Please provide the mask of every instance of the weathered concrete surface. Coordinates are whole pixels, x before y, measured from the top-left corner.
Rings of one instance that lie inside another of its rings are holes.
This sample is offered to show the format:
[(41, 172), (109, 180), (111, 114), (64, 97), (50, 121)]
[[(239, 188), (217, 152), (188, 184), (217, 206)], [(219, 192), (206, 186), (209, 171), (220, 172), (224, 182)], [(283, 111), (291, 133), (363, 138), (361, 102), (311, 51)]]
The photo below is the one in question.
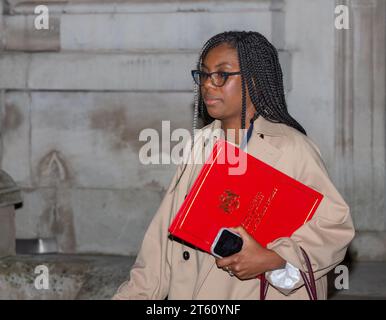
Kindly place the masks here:
[[(107, 2), (103, 0), (50, 0), (47, 4), (52, 12), (57, 13), (143, 13), (162, 12), (166, 13), (173, 12), (210, 12), (239, 11), (243, 12), (247, 11), (256, 10), (264, 11), (271, 10), (279, 10), (282, 6), (282, 1), (258, 0), (245, 0), (241, 1), (229, 0), (212, 1), (202, 0), (185, 1), (175, 0), (125, 0), (111, 1)], [(9, 0), (9, 13), (15, 14), (22, 13), (33, 13), (35, 6), (42, 3), (38, 0)]]
[[(155, 165), (142, 165), (139, 160), (138, 152), (146, 142), (138, 140), (140, 132), (146, 128), (152, 128), (158, 131), (161, 137), (161, 124), (164, 119), (171, 122), (170, 133), (179, 128), (191, 129), (192, 97), (191, 93), (130, 93), (108, 92), (101, 93), (91, 92), (6, 92), (3, 122), (3, 167), (18, 183), (27, 188), (55, 186), (56, 178), (65, 181), (71, 186), (90, 188), (105, 188), (120, 189), (149, 183), (154, 179), (165, 186), (170, 178), (171, 168), (163, 174), (164, 167)], [(50, 177), (50, 170), (55, 176), (54, 182)], [(57, 173), (55, 168), (59, 168)]]
[[(38, 189), (37, 190), (33, 189), (23, 188), (22, 191), (24, 204), (22, 208), (18, 209), (15, 217), (16, 231), (16, 237), (20, 239), (35, 239), (41, 237), (43, 238), (52, 236), (52, 233), (48, 231), (51, 224), (45, 221), (44, 222), (44, 215), (42, 214), (48, 210), (50, 201), (44, 196), (48, 193), (54, 194), (54, 190), (46, 188), (42, 190)], [(45, 219), (51, 222), (52, 220)]]
[[(341, 3), (349, 6), (350, 14), (350, 30), (334, 30), (334, 15), (335, 1), (286, 1), (285, 9), (286, 15), (286, 49), (292, 53), (292, 90), (287, 97), (289, 109), (305, 127), (310, 137), (316, 141), (322, 152), (323, 158), (338, 189), (349, 204), (359, 238), (354, 240), (353, 253), (358, 260), (365, 260), (370, 257), (376, 260), (385, 259), (384, 249), (386, 245), (383, 235), (386, 225), (385, 178), (386, 159), (385, 154), (385, 67), (386, 45), (385, 41), (386, 1), (345, 1)], [(302, 15), (295, 10), (302, 7)], [(305, 27), (308, 32), (297, 32)], [(312, 79), (313, 85), (309, 86), (308, 79)], [(362, 230), (366, 236), (359, 235)], [(319, 43), (313, 42), (317, 38)]]
[(4, 20), (3, 16), (4, 6), (3, 1), (0, 1), (0, 51), (2, 51), (4, 47)]
[(356, 0), (344, 2), (350, 7), (350, 29), (343, 32), (335, 31), (336, 47), (335, 80), (335, 124), (336, 128), (335, 141), (335, 167), (337, 171), (337, 185), (350, 205), (355, 225), (358, 231), (352, 247), (355, 258), (359, 260), (385, 260), (386, 256), (385, 251), (386, 243), (385, 232), (386, 224), (385, 169), (386, 165), (385, 146), (385, 117), (386, 103), (384, 91), (386, 85), (385, 68), (386, 44), (386, 1), (364, 1)]
[(28, 60), (17, 54), (5, 54), (2, 50), (0, 53), (0, 88), (4, 89), (9, 88), (14, 88), (18, 89), (27, 87)]
[(282, 29), (282, 1), (260, 0), (262, 1), (186, 1), (182, 2), (174, 1), (120, 1), (116, 2), (90, 1), (51, 1), (45, 4), (49, 11), (49, 30), (37, 30), (34, 26), (34, 20), (37, 16), (34, 12), (35, 7), (43, 3), (36, 1), (9, 1), (9, 9), (4, 19), (4, 31), (7, 50), (43, 51), (64, 50), (90, 51), (98, 50), (144, 50), (191, 49), (198, 50), (210, 36), (225, 30), (253, 30), (260, 31), (280, 49), (284, 48), (284, 39)]
[[(70, 181), (70, 185), (91, 188), (106, 188), (119, 189), (142, 185), (147, 183), (152, 175), (157, 181), (161, 167), (152, 172), (151, 166), (146, 168), (148, 174), (144, 174), (144, 168), (139, 161), (138, 152), (145, 142), (138, 141), (139, 133), (146, 128), (155, 128), (161, 133), (161, 120), (171, 120), (171, 131), (176, 128), (190, 128), (191, 108), (191, 95), (182, 93), (151, 94), (139, 93), (105, 93), (61, 93), (57, 94), (39, 93), (32, 95), (31, 138), (32, 151), (31, 162), (35, 176), (44, 168), (43, 159), (57, 149), (62, 155), (63, 172), (67, 176), (62, 179)], [(161, 183), (165, 183), (165, 175)]]
[[(160, 54), (108, 54), (56, 53), (44, 53), (40, 54), (3, 54), (0, 58), (0, 73), (8, 76), (1, 76), (0, 86), (3, 88), (16, 89), (82, 90), (139, 90), (144, 91), (159, 90), (186, 91), (192, 89), (192, 81), (189, 72), (194, 66), (197, 54), (180, 54), (176, 53)], [(12, 66), (16, 67), (15, 74)], [(173, 79), (180, 79), (174, 82)]]
[(41, 188), (34, 190), (24, 190), (24, 206), (16, 212), (16, 234), (18, 238), (35, 238), (56, 237), (60, 252), (101, 253), (106, 253), (130, 255), (137, 252), (141, 243), (146, 228), (157, 209), (165, 191), (165, 187), (155, 180), (142, 186), (119, 190), (99, 189), (59, 188)]
[[(385, 82), (386, 30), (386, 1), (376, 1), (364, 4), (359, 2), (357, 6), (353, 8), (353, 19), (357, 29), (353, 39), (353, 59), (356, 67), (351, 70), (353, 74), (352, 90), (352, 110), (353, 115), (352, 119), (353, 133), (352, 142), (353, 162), (349, 165), (352, 169), (353, 181), (351, 200), (354, 207), (353, 213), (360, 230), (386, 231), (385, 174), (386, 161), (385, 150), (386, 130), (385, 126), (386, 112)], [(373, 25), (378, 25), (380, 30), (374, 29)]]
[(272, 40), (273, 16), (276, 12), (268, 11), (251, 11), (241, 13), (243, 18), (241, 21), (238, 12), (203, 12), (199, 14), (195, 12), (185, 12), (129, 14), (89, 14), (63, 15), (61, 21), (61, 50), (75, 50), (79, 51), (90, 50), (158, 50), (175, 49), (177, 43), (177, 48), (195, 50), (200, 49), (205, 41), (210, 37), (225, 30), (258, 30)]
[[(129, 271), (134, 261), (133, 257), (108, 256), (56, 255), (38, 255), (32, 256), (26, 255), (24, 256), (7, 257), (0, 260), (0, 300), (8, 299), (15, 300), (71, 300), (78, 299), (83, 300), (92, 299), (103, 300), (101, 299), (109, 300), (115, 292), (117, 288), (128, 276)], [(41, 271), (35, 270), (36, 266), (45, 265), (49, 271), (49, 289), (36, 289), (35, 284), (36, 277), (42, 274)]]
[(5, 256), (14, 255), (15, 253), (15, 211), (13, 206), (9, 206), (5, 207), (0, 207), (0, 258)]
[[(60, 252), (95, 252), (121, 254), (131, 254), (137, 251), (145, 229), (156, 210), (175, 170), (175, 166), (163, 165), (145, 165), (140, 163), (138, 153), (144, 142), (137, 141), (140, 131), (144, 128), (156, 128), (161, 134), (161, 121), (168, 119), (172, 121), (170, 131), (183, 127), (190, 129), (191, 107), (191, 93), (130, 93), (108, 92), (103, 93), (49, 92), (7, 92), (6, 97), (6, 107), (10, 125), (4, 126), (4, 145), (3, 168), (9, 172), (24, 189), (24, 205), (16, 215), (17, 234), (18, 238), (57, 237)], [(174, 117), (164, 118), (165, 113)]]
[(386, 232), (376, 232), (372, 231), (368, 232), (364, 231), (358, 231), (355, 237), (351, 246), (351, 252), (354, 260), (369, 261), (386, 261)]
[[(15, 299), (44, 300), (48, 299), (63, 300), (67, 299), (74, 300), (109, 300), (122, 282), (128, 279), (130, 270), (135, 260), (135, 256), (124, 256), (58, 255), (24, 255), (4, 258), (0, 259), (0, 299)], [(386, 299), (386, 264), (382, 262), (356, 262), (348, 265), (349, 275), (348, 279), (349, 289), (335, 290), (335, 281), (340, 282), (339, 276), (340, 272), (335, 273), (332, 271), (329, 275), (329, 299), (335, 300), (368, 299)], [(42, 265), (48, 267), (49, 273), (49, 289), (36, 290), (34, 283), (36, 279), (41, 273), (35, 273), (35, 268)]]
[(60, 38), (59, 34), (60, 30), (60, 21), (58, 17), (51, 15), (49, 19), (49, 30), (41, 29), (36, 29), (34, 23), (36, 16), (26, 15), (19, 15), (17, 16), (4, 16), (4, 50), (29, 51), (58, 51), (60, 48)]
[[(379, 299), (386, 300), (386, 262), (358, 262), (352, 264), (349, 269), (349, 290), (331, 290), (330, 300), (370, 300)], [(338, 274), (338, 273), (334, 275), (333, 280)]]
[(286, 96), (289, 111), (303, 126), (311, 138), (316, 142), (322, 153), (323, 159), (333, 175), (334, 161), (333, 156), (335, 125), (332, 120), (334, 116), (334, 84), (332, 80), (334, 76), (334, 11), (335, 1), (317, 1), (297, 0), (293, 1), (287, 0), (285, 4), (285, 35), (286, 47), (291, 53), (291, 65), (292, 89)]
[[(0, 54), (0, 87), (7, 89), (61, 90), (85, 90), (144, 91), (191, 91), (193, 85), (190, 70), (195, 69), (198, 56), (198, 52), (175, 51), (167, 53), (144, 53), (140, 54), (132, 53), (121, 54), (117, 53), (49, 53), (33, 54)], [(287, 70), (289, 66), (289, 53), (280, 51), (280, 57), (283, 62), (283, 69)], [(289, 76), (286, 76), (286, 89), (291, 87)]]
[(31, 186), (30, 167), (30, 119), (30, 104), (28, 92), (19, 93), (15, 94), (9, 93), (3, 94), (3, 98), (0, 103), (1, 115), (1, 127), (2, 149), (1, 160), (3, 169), (10, 174), (15, 181), (25, 187)]
[(74, 215), (74, 225), (76, 234), (77, 252), (90, 253), (100, 252), (107, 253), (131, 255), (137, 253), (140, 247), (145, 231), (156, 211), (164, 195), (165, 190), (155, 182), (144, 187), (135, 187), (125, 190), (73, 190), (71, 194), (71, 204)]

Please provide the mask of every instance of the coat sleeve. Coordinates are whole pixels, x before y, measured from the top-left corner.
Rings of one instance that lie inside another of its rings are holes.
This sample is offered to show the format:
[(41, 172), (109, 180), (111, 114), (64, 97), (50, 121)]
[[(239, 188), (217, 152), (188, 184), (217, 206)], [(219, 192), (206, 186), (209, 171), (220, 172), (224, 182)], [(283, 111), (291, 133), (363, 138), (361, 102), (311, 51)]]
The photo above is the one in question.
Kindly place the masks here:
[[(353, 223), (350, 215), (349, 208), (330, 180), (318, 150), (312, 143), (306, 140), (304, 143), (298, 144), (291, 153), (290, 158), (294, 160), (293, 171), (293, 177), (301, 182), (325, 195), (312, 219), (295, 231), (291, 237), (280, 238), (268, 244), (267, 248), (273, 250), (284, 259), (300, 270), (306, 271), (307, 269), (300, 248), (301, 247), (305, 250), (310, 259), (316, 280), (325, 275), (343, 260), (348, 247), (355, 234)], [(291, 289), (284, 289), (276, 287), (283, 294), (287, 295), (305, 284), (302, 279)], [(267, 272), (267, 279), (269, 279), (271, 272)]]
[(172, 242), (168, 237), (168, 228), (173, 214), (175, 198), (181, 190), (174, 187), (181, 173), (181, 166), (179, 166), (165, 195), (160, 205), (145, 234), (141, 247), (134, 264), (130, 272), (129, 280), (123, 283), (118, 289), (112, 299), (115, 300), (134, 299), (138, 300), (143, 299), (164, 299), (168, 296), (169, 289), (171, 250)]

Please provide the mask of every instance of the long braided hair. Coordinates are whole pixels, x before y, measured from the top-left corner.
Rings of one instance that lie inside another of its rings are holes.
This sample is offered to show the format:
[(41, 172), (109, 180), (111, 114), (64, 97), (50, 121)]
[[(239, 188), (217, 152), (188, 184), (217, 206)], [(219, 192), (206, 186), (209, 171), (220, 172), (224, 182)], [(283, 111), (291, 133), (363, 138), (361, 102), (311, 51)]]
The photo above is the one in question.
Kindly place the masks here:
[[(201, 69), (203, 61), (210, 50), (219, 45), (225, 43), (236, 49), (238, 54), (241, 76), (242, 91), (241, 112), (241, 128), (245, 129), (246, 107), (246, 88), (248, 88), (249, 95), (256, 111), (254, 119), (260, 115), (269, 121), (273, 122), (286, 124), (296, 129), (306, 135), (306, 131), (288, 112), (284, 94), (283, 78), (276, 48), (262, 35), (258, 32), (234, 31), (228, 31), (216, 35), (209, 39), (204, 45), (201, 51), (197, 65), (197, 69)], [(205, 125), (215, 120), (208, 113), (200, 91), (198, 85), (194, 83), (194, 91), (195, 97), (193, 123), (193, 137), (196, 130), (198, 116), (202, 119)]]

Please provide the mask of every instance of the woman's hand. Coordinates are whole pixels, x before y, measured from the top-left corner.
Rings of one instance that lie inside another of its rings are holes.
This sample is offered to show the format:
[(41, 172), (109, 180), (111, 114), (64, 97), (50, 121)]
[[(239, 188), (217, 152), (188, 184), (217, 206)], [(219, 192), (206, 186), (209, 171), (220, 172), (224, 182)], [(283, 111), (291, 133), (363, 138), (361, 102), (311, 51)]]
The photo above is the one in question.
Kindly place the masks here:
[(217, 266), (232, 274), (236, 276), (241, 280), (245, 280), (253, 278), (265, 272), (277, 269), (285, 268), (286, 261), (273, 251), (268, 249), (264, 248), (257, 242), (241, 227), (229, 228), (241, 236), (243, 240), (242, 250), (234, 255), (220, 259), (216, 259)]

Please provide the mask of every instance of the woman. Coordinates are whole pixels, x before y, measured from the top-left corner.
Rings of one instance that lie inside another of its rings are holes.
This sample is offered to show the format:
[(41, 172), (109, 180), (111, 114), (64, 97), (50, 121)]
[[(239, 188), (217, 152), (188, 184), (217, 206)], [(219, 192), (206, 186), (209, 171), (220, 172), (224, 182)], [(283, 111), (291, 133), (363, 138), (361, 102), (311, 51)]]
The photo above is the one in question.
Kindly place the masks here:
[(243, 246), (240, 252), (229, 257), (217, 259), (210, 255), (168, 238), (168, 228), (202, 166), (191, 161), (179, 167), (163, 200), (145, 235), (140, 252), (130, 274), (130, 280), (120, 286), (113, 299), (222, 299), (260, 299), (260, 281), (257, 276), (264, 273), (270, 284), (266, 299), (309, 299), (302, 280), (299, 276), (299, 269), (307, 271), (300, 247), (308, 253), (315, 274), (318, 298), (327, 299), (327, 273), (343, 260), (348, 246), (354, 235), (354, 230), (348, 207), (329, 179), (317, 148), (309, 139), (301, 125), (288, 114), (284, 95), (282, 74), (276, 49), (258, 32), (224, 32), (213, 37), (204, 45), (196, 70), (192, 72), (196, 85), (194, 129), (199, 112), (207, 124), (204, 130), (198, 130), (195, 137), (191, 157), (202, 152), (209, 141), (213, 142), (219, 137), (217, 129), (223, 129), (225, 137), (246, 148), (247, 152), (303, 183), (322, 193), (324, 198), (312, 219), (301, 227), (290, 237), (277, 239), (263, 248), (240, 227), (235, 229), (243, 239)]

